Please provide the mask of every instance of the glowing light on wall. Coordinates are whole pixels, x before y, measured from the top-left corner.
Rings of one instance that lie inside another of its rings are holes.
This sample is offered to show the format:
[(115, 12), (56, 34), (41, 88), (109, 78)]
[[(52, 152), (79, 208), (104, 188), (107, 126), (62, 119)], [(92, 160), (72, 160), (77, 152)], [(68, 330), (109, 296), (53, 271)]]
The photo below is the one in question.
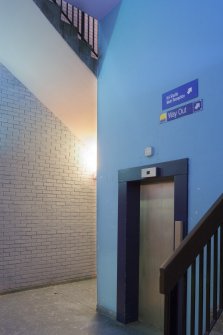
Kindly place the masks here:
[(82, 155), (82, 159), (84, 166), (89, 174), (92, 174), (93, 177), (96, 178), (97, 166), (97, 145), (95, 140), (88, 140), (90, 141), (86, 141), (86, 144), (83, 149)]

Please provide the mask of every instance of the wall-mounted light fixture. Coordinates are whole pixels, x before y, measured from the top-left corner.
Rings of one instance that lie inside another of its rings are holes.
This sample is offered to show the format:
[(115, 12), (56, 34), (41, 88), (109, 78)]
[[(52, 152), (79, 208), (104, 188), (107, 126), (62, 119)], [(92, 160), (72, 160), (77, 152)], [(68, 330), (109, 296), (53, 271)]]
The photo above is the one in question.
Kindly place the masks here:
[(94, 179), (96, 179), (97, 167), (97, 145), (96, 140), (91, 140), (93, 139), (86, 141), (83, 150), (83, 163), (88, 173), (92, 175)]

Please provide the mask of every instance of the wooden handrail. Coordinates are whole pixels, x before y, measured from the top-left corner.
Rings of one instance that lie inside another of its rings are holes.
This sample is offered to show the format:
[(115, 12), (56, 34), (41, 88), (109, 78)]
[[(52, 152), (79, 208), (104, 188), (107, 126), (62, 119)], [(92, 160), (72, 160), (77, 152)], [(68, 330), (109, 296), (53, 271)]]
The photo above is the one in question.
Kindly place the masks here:
[(208, 242), (223, 222), (223, 193), (194, 228), (182, 242), (173, 254), (160, 268), (160, 293), (165, 294), (169, 294), (172, 289), (174, 288), (178, 281), (184, 274), (188, 267), (192, 264), (203, 248)]

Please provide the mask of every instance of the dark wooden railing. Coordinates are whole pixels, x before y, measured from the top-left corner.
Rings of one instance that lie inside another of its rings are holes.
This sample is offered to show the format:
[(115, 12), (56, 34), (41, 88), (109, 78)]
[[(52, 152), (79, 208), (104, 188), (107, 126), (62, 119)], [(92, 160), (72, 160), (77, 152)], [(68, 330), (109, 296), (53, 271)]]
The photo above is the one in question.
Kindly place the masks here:
[(59, 6), (61, 13), (61, 20), (67, 23), (72, 25), (77, 31), (79, 37), (89, 48), (91, 52), (93, 57), (97, 59), (98, 57), (98, 21), (94, 18), (85, 13), (79, 9), (73, 6), (67, 2), (63, 0), (50, 0)]
[(193, 335), (197, 334), (200, 335), (209, 334), (220, 315), (223, 309), (223, 196), (222, 194), (206, 214), (185, 239), (167, 262), (162, 265), (160, 269), (160, 292), (165, 295), (164, 330), (164, 335), (183, 335), (188, 334)]

